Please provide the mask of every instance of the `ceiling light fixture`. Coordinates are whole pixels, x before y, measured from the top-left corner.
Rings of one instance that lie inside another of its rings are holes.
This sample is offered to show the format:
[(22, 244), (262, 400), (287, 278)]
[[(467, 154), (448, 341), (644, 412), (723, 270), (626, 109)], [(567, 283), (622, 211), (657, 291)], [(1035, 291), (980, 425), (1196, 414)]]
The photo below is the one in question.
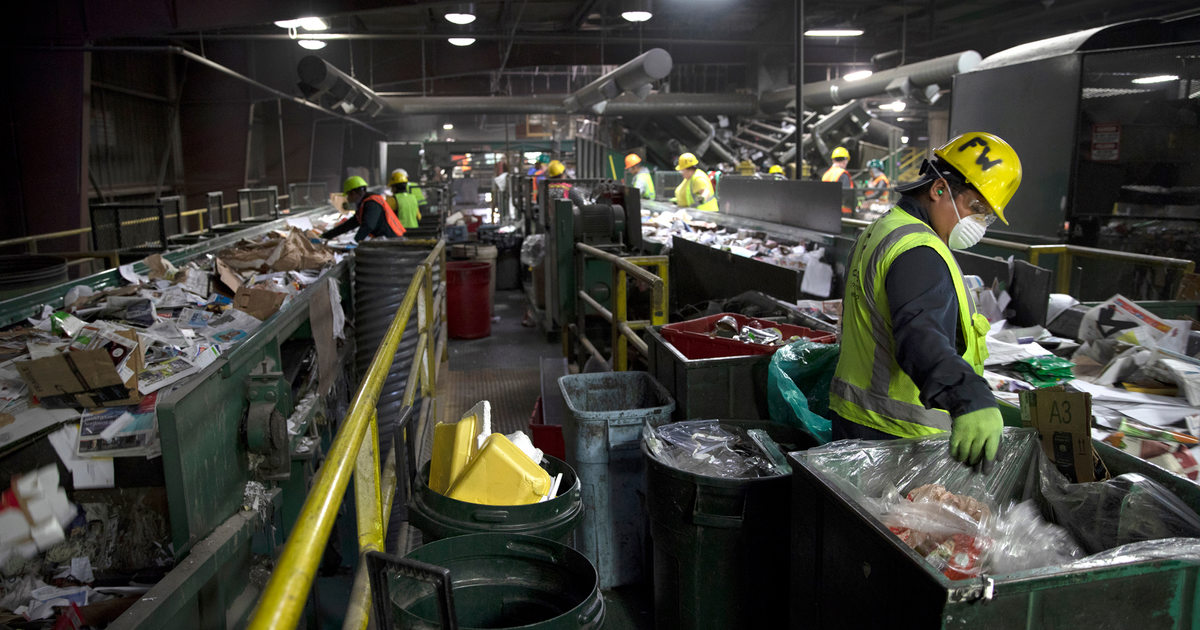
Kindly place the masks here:
[(909, 136), (901, 136), (900, 140), (902, 144), (908, 144), (909, 140)]
[(855, 37), (863, 35), (864, 31), (859, 29), (844, 28), (846, 29), (810, 29), (805, 31), (804, 35), (810, 37)]
[(445, 19), (450, 22), (457, 25), (466, 25), (476, 21), (476, 16), (474, 4), (469, 4), (452, 5), (444, 14)]
[(873, 70), (859, 70), (857, 71), (851, 72), (843, 76), (844, 80), (849, 82), (858, 81), (869, 77), (873, 74)]
[(476, 39), (471, 37), (450, 37), (447, 41), (451, 44), (455, 46), (462, 47), (469, 46), (475, 43)]
[(443, 130), (452, 130), (455, 126), (451, 123), (444, 123), (442, 126)]
[(292, 30), (302, 28), (308, 31), (323, 31), (328, 29), (328, 25), (325, 21), (318, 17), (304, 17), (295, 19), (275, 21), (275, 25), (281, 28)]
[(648, 21), (653, 17), (652, 0), (623, 0), (620, 4), (621, 17), (625, 20), (632, 23), (639, 23)]
[(1180, 78), (1176, 75), (1154, 75), (1156, 76), (1142, 77), (1132, 80), (1132, 83), (1137, 84), (1153, 84), (1174, 81)]
[(320, 39), (306, 38), (297, 40), (300, 46), (308, 50), (319, 50), (327, 46), (326, 42)]

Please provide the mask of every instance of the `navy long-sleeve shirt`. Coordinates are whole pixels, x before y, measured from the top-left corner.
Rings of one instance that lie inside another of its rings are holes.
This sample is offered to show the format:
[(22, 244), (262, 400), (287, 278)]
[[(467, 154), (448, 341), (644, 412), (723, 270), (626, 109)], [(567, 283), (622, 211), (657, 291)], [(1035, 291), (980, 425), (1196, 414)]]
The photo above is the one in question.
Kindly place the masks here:
[[(889, 268), (885, 282), (895, 341), (895, 353), (898, 364), (919, 388), (921, 401), (928, 407), (941, 408), (955, 416), (996, 405), (986, 380), (976, 374), (968, 362), (961, 355), (965, 347), (959, 324), (959, 311), (951, 273), (941, 256), (932, 248), (923, 246), (908, 250), (896, 258)], [(928, 225), (930, 221), (927, 211), (911, 197), (902, 197), (898, 203), (899, 208)]]
[(321, 237), (327, 239), (336, 237), (357, 227), (358, 231), (355, 235), (355, 241), (362, 241), (368, 236), (382, 236), (391, 237), (395, 236), (386, 220), (383, 207), (375, 200), (366, 197), (359, 206), (354, 214), (338, 225), (325, 232)]

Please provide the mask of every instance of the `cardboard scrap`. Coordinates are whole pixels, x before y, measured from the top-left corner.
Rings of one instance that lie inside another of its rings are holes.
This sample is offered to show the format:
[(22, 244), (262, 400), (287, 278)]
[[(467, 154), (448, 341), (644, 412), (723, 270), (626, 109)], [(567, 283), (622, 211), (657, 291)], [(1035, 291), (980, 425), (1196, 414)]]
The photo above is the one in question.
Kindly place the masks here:
[(142, 399), (137, 390), (137, 375), (144, 367), (143, 351), (135, 331), (115, 330), (110, 333), (133, 341), (133, 350), (123, 347), (119, 351), (116, 345), (103, 343), (89, 349), (73, 350), (45, 358), (16, 363), (16, 368), (32, 393), (48, 408), (117, 406), (136, 404)]
[(242, 243), (218, 253), (217, 258), (231, 269), (238, 271), (249, 270), (264, 272), (276, 272), (306, 269), (318, 269), (334, 261), (333, 252), (326, 246), (312, 243), (309, 237), (299, 230), (291, 228), (284, 237), (274, 237), (259, 243)]
[(230, 265), (224, 262), (221, 258), (218, 257), (215, 264), (219, 281), (226, 286), (231, 293), (236, 293), (242, 286), (242, 279)]
[(145, 258), (141, 261), (148, 269), (148, 278), (151, 280), (170, 280), (174, 278), (178, 270), (171, 262), (166, 259), (159, 253), (155, 253)]
[(265, 320), (279, 310), (286, 298), (286, 294), (262, 288), (242, 287), (235, 294), (233, 304), (234, 308), (251, 315), (260, 320)]
[(1089, 393), (1069, 391), (1062, 385), (1029, 391), (1019, 392), (1023, 425), (1035, 427), (1039, 433), (1044, 452), (1060, 471), (1074, 482), (1080, 483), (1096, 481), (1096, 470), (1099, 459), (1091, 443), (1092, 415), (1092, 399)]

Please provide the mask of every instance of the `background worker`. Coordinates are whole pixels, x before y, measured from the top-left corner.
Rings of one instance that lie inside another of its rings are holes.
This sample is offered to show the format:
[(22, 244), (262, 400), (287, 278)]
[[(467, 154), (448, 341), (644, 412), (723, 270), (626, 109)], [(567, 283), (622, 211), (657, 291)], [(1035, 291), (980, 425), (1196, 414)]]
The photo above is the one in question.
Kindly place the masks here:
[(718, 211), (718, 206), (714, 189), (707, 175), (697, 168), (698, 160), (692, 153), (684, 153), (679, 156), (676, 168), (683, 176), (683, 180), (675, 190), (675, 202), (677, 206), (686, 208), (693, 207), (703, 211)]
[(883, 170), (884, 166), (882, 161), (878, 159), (871, 159), (867, 164), (871, 178), (867, 185), (867, 190), (864, 194), (864, 198), (868, 200), (886, 200), (888, 196), (888, 189), (890, 186), (890, 181)]
[(841, 182), (843, 190), (843, 197), (842, 210), (843, 214), (851, 214), (853, 206), (853, 181), (846, 169), (850, 155), (845, 147), (839, 146), (832, 151), (831, 156), (833, 164), (822, 176), (821, 182)]
[(1006, 224), (1005, 208), (1021, 182), (1021, 164), (1013, 147), (990, 133), (972, 132), (957, 137), (934, 151), (933, 160), (924, 162), (919, 180), (897, 188), (903, 194), (896, 206), (873, 223), (858, 237), (850, 258), (843, 309), (841, 352), (830, 390), (833, 438), (879, 439), (928, 435), (950, 430), (951, 456), (967, 464), (994, 459), (1004, 423), (988, 385), (981, 375), (987, 354), (985, 336), (989, 327), (986, 318), (978, 313), (951, 251), (976, 244), (996, 217)]
[(423, 191), (416, 182), (408, 180), (408, 172), (404, 169), (399, 167), (393, 174), (399, 173), (405, 178), (408, 185), (407, 192), (411, 193), (416, 200), (418, 205), (417, 219), (419, 220), (428, 209), (428, 201)]
[(631, 184), (640, 191), (642, 199), (654, 199), (656, 194), (653, 178), (649, 172), (643, 167), (641, 158), (636, 153), (630, 153), (625, 158), (625, 170), (632, 179)]
[(381, 194), (367, 194), (367, 183), (361, 176), (352, 176), (344, 181), (343, 191), (349, 204), (355, 206), (356, 212), (341, 223), (322, 234), (320, 238), (329, 239), (358, 228), (353, 240), (360, 241), (373, 237), (400, 238), (405, 232), (405, 228)]
[(770, 178), (778, 180), (782, 180), (786, 179), (784, 168), (780, 165), (776, 164), (771, 166), (768, 170), (768, 174)]
[(418, 227), (420, 218), (419, 203), (409, 184), (407, 174), (403, 169), (397, 169), (390, 175), (389, 180), (392, 196), (387, 198), (389, 206), (396, 214), (405, 229)]
[(541, 181), (546, 178), (546, 171), (551, 159), (547, 154), (540, 154), (532, 167), (528, 170), (526, 174), (533, 178), (532, 197), (533, 202), (536, 203), (538, 199), (538, 193)]
[(569, 182), (563, 181), (566, 170), (565, 164), (557, 160), (552, 160), (546, 167), (548, 199), (552, 200), (557, 199), (569, 199), (577, 207), (581, 207), (587, 202), (581, 190)]

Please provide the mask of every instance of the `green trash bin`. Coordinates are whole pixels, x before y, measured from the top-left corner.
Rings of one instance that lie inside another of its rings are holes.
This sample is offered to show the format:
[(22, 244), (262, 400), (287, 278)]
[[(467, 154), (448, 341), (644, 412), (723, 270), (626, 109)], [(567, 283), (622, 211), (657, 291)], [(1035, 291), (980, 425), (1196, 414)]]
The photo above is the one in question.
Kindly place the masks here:
[(530, 534), (567, 543), (583, 515), (580, 483), (572, 468), (561, 460), (546, 455), (544, 467), (550, 475), (563, 474), (559, 495), (545, 502), (516, 506), (499, 506), (483, 505), (456, 500), (435, 492), (428, 485), (430, 462), (425, 462), (413, 483), (409, 506), (409, 521), (421, 531), (425, 542), (461, 535), (486, 532)]
[(563, 426), (567, 462), (576, 470), (581, 483), (585, 514), (576, 532), (575, 547), (596, 565), (602, 589), (640, 582), (647, 578), (645, 568), (647, 521), (645, 502), (644, 462), (638, 450), (643, 424), (657, 425), (669, 422), (675, 403), (663, 386), (646, 372), (629, 371), (580, 374), (560, 377), (559, 382), (569, 412)]
[[(647, 491), (653, 552), (655, 619), (657, 629), (783, 628), (787, 623), (789, 594), (787, 554), (790, 522), (790, 475), (752, 478), (721, 478), (677, 469), (653, 456), (643, 441), (642, 452), (647, 463)], [(815, 445), (811, 438), (796, 428), (766, 421), (744, 420), (720, 420), (721, 426), (765, 430), (786, 452)]]
[[(599, 590), (596, 571), (583, 555), (564, 544), (539, 537), (520, 534), (480, 533), (431, 542), (410, 553), (405, 557), (449, 569), (454, 608), (459, 626), (462, 630), (519, 628), (523, 630), (597, 630), (603, 626), (605, 611), (604, 600)], [(396, 628), (419, 630), (440, 630), (437, 592), (430, 584), (392, 576), (388, 588)]]

